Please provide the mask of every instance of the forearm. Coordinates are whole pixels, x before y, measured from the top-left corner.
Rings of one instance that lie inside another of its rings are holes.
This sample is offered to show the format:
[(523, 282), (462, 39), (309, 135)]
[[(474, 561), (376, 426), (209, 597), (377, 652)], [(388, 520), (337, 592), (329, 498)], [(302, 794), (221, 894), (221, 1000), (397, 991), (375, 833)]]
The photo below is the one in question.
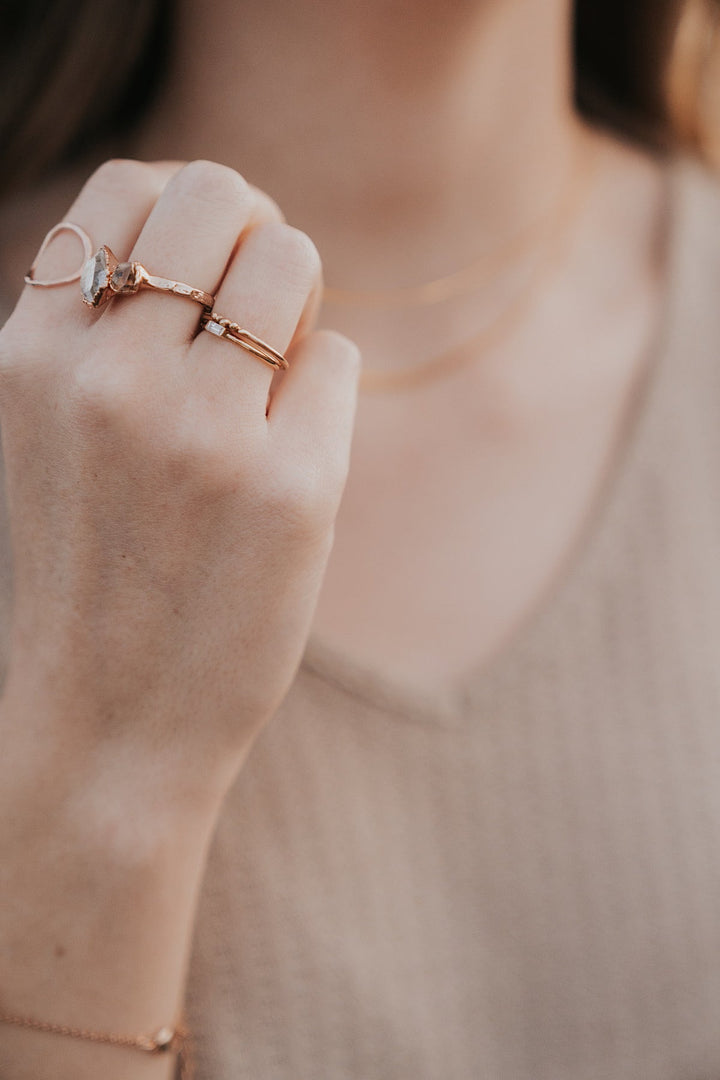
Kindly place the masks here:
[[(214, 820), (205, 808), (196, 814), (157, 802), (152, 790), (125, 798), (110, 780), (86, 782), (79, 769), (73, 783), (49, 782), (48, 770), (31, 775), (11, 753), (0, 771), (0, 957), (0, 1011), (86, 1030), (130, 1035), (149, 1034), (175, 1023), (181, 1012), (185, 974), (197, 897)], [(6, 1080), (73, 1080), (166, 1080), (175, 1066), (175, 1055), (150, 1055), (131, 1048), (121, 1048), (0, 1024), (0, 1074)]]

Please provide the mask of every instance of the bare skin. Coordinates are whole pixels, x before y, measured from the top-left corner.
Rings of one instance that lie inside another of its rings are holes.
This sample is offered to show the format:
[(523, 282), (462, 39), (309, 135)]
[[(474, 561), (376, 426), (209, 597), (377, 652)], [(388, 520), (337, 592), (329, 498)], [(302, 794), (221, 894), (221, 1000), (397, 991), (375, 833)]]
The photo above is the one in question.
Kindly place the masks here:
[[(649, 158), (579, 126), (569, 102), (568, 12), (565, 0), (443, 4), (441, 36), (436, 3), (392, 13), (382, 3), (309, 5), (300, 18), (284, 6), (217, 2), (223, 49), (193, 50), (202, 4), (186, 3), (180, 41), (189, 58), (132, 152), (151, 159), (211, 157), (235, 167), (278, 200), (288, 218), (316, 240), (330, 281), (347, 286), (404, 284), (441, 274), (491, 248), (552, 203), (575, 148), (597, 146), (597, 168), (567, 256), (511, 336), (467, 371), (405, 397), (363, 398), (355, 415), (356, 354), (343, 335), (308, 333), (321, 270), (315, 247), (306, 237), (268, 217), (249, 231), (255, 198), (235, 172), (218, 166), (185, 169), (162, 191), (168, 169), (115, 166), (94, 180), (70, 215), (111, 245), (149, 259), (166, 273), (214, 289), (238, 233), (246, 235), (221, 287), (222, 307), (283, 348), (294, 338), (292, 375), (284, 376), (265, 419), (269, 372), (205, 335), (188, 349), (192, 312), (161, 297), (143, 296), (94, 320), (61, 293), (26, 292), (1, 338), (0, 405), (16, 563), (16, 597), (7, 688), (0, 714), (10, 752), (2, 759), (0, 893), (12, 897), (0, 926), (6, 1008), (99, 1030), (151, 1031), (177, 1013), (205, 852), (225, 792), (286, 691), (310, 629), (369, 665), (436, 685), (499, 645), (534, 604), (567, 555), (616, 446), (618, 426), (638, 385), (660, 308), (662, 176)], [(169, 1062), (4, 1027), (0, 1032), (0, 1072), (11, 1080), (164, 1077)], [(378, 339), (376, 316), (334, 317), (334, 325), (357, 340), (371, 366), (419, 363), (445, 339), (458, 340), (500, 303), (493, 293), (454, 304), (413, 331), (415, 312), (402, 312)], [(254, 65), (271, 44), (280, 78), (263, 79)], [(47, 223), (66, 215), (64, 193), (47, 193)], [(208, 107), (230, 88), (235, 101), (224, 112)], [(24, 248), (7, 223), (8, 251)], [(238, 53), (251, 26), (252, 56)], [(518, 71), (508, 87), (508, 56)], [(349, 58), (338, 81), (338, 54)]]
[[(573, 155), (598, 154), (589, 189), (571, 226), (570, 248), (516, 328), (498, 347), (456, 376), (407, 393), (360, 397), (353, 443), (353, 463), (337, 522), (336, 538), (313, 623), (313, 634), (370, 669), (433, 691), (470, 666), (494, 655), (535, 607), (565, 562), (615, 455), (620, 427), (638, 386), (658, 322), (662, 283), (663, 177), (652, 158), (578, 124), (569, 99), (569, 0), (462, 0), (440, 7), (432, 0), (390, 6), (381, 1), (308, 4), (299, 17), (289, 0), (271, 5), (220, 0), (214, 19), (224, 30), (210, 63), (196, 45), (206, 13), (202, 3), (185, 0), (175, 79), (139, 141), (141, 153), (209, 156), (233, 163), (279, 202), (287, 216), (317, 242), (329, 285), (384, 288), (432, 279), (501, 247), (507, 237), (554, 205)], [(384, 313), (326, 308), (321, 319), (357, 341), (367, 366), (408, 368), (463, 340), (501, 311), (509, 293), (500, 286), (431, 308)], [(253, 101), (253, 108), (210, 109), (230, 84), (238, 102)], [(272, 56), (274, 79), (262, 77), (266, 57)]]
[[(2, 892), (12, 901), (0, 926), (0, 950), (5, 958), (3, 1007), (26, 1016), (63, 1016), (62, 1023), (96, 1030), (153, 1031), (175, 1017), (205, 848), (225, 792), (239, 771), (260, 728), (278, 708), (297, 666), (332, 539), (333, 523), (347, 471), (358, 367), (357, 347), (333, 331), (302, 332), (317, 288), (321, 264), (309, 237), (275, 219), (252, 225), (255, 200), (243, 178), (224, 166), (198, 161), (178, 171), (163, 190), (167, 171), (132, 162), (110, 162), (94, 174), (69, 212), (70, 219), (143, 262), (161, 261), (170, 276), (205, 283), (226, 309), (238, 311), (292, 360), (268, 407), (272, 369), (261, 362), (241, 369), (233, 350), (204, 333), (194, 340), (199, 311), (192, 302), (146, 293), (99, 314), (68, 304), (63, 293), (26, 289), (0, 337), (0, 407), (13, 554), (15, 591), (8, 671), (0, 712), (6, 744), (2, 765)], [(32, 1032), (1, 1027), (7, 1077), (91, 1076), (101, 1060), (73, 1041), (31, 1038)], [(103, 1076), (163, 1075), (165, 1066), (139, 1058), (136, 1074), (126, 1054), (110, 1055)], [(66, 242), (49, 252), (41, 275), (57, 276)]]

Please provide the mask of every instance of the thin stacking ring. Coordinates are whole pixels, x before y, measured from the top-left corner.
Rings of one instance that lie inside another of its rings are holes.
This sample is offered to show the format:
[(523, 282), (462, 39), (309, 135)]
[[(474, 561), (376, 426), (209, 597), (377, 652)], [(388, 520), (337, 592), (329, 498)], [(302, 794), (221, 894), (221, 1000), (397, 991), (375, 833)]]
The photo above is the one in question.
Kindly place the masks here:
[(201, 318), (201, 328), (219, 338), (223, 338), (239, 346), (276, 369), (287, 369), (289, 364), (285, 356), (278, 352), (269, 345), (236, 323), (215, 313), (205, 312)]
[(97, 309), (116, 296), (136, 294), (142, 287), (170, 293), (191, 299), (208, 309), (214, 305), (214, 297), (207, 292), (179, 281), (153, 275), (139, 262), (119, 262), (109, 247), (103, 245), (96, 253), (88, 258), (84, 265), (80, 279), (83, 302), (87, 305)]
[[(79, 226), (71, 222), (63, 221), (52, 227), (46, 235), (30, 268), (24, 277), (24, 282), (32, 286), (46, 288), (51, 288), (76, 282), (80, 279), (84, 266), (92, 254), (92, 241), (86, 232)], [(54, 238), (62, 232), (71, 232), (79, 239), (83, 247), (83, 262), (75, 273), (56, 279), (39, 279), (35, 277), (35, 270), (41, 257)]]

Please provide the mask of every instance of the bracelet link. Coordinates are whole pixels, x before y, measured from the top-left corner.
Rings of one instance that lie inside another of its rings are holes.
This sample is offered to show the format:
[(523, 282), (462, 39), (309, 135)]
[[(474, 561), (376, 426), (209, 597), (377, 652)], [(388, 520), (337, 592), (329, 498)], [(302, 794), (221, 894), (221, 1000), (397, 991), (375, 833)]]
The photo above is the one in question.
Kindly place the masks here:
[(64, 1036), (86, 1041), (138, 1050), (155, 1055), (171, 1052), (183, 1053), (189, 1034), (182, 1024), (175, 1028), (163, 1027), (153, 1034), (132, 1036), (81, 1029), (34, 1019), (0, 1012), (0, 1022), (14, 1026), (51, 1034)]

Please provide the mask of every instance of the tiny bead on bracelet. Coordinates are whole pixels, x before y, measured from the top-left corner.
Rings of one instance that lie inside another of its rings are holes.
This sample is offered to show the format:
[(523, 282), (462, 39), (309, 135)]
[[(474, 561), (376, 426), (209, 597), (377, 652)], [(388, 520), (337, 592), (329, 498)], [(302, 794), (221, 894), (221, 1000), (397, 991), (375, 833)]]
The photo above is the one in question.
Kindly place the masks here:
[(163, 1027), (151, 1035), (142, 1034), (135, 1036), (98, 1032), (0, 1012), (0, 1023), (41, 1032), (69, 1037), (85, 1041), (138, 1050), (150, 1054), (157, 1055), (174, 1052), (179, 1055), (181, 1080), (191, 1080), (188, 1051), (189, 1033), (182, 1024), (174, 1028)]

